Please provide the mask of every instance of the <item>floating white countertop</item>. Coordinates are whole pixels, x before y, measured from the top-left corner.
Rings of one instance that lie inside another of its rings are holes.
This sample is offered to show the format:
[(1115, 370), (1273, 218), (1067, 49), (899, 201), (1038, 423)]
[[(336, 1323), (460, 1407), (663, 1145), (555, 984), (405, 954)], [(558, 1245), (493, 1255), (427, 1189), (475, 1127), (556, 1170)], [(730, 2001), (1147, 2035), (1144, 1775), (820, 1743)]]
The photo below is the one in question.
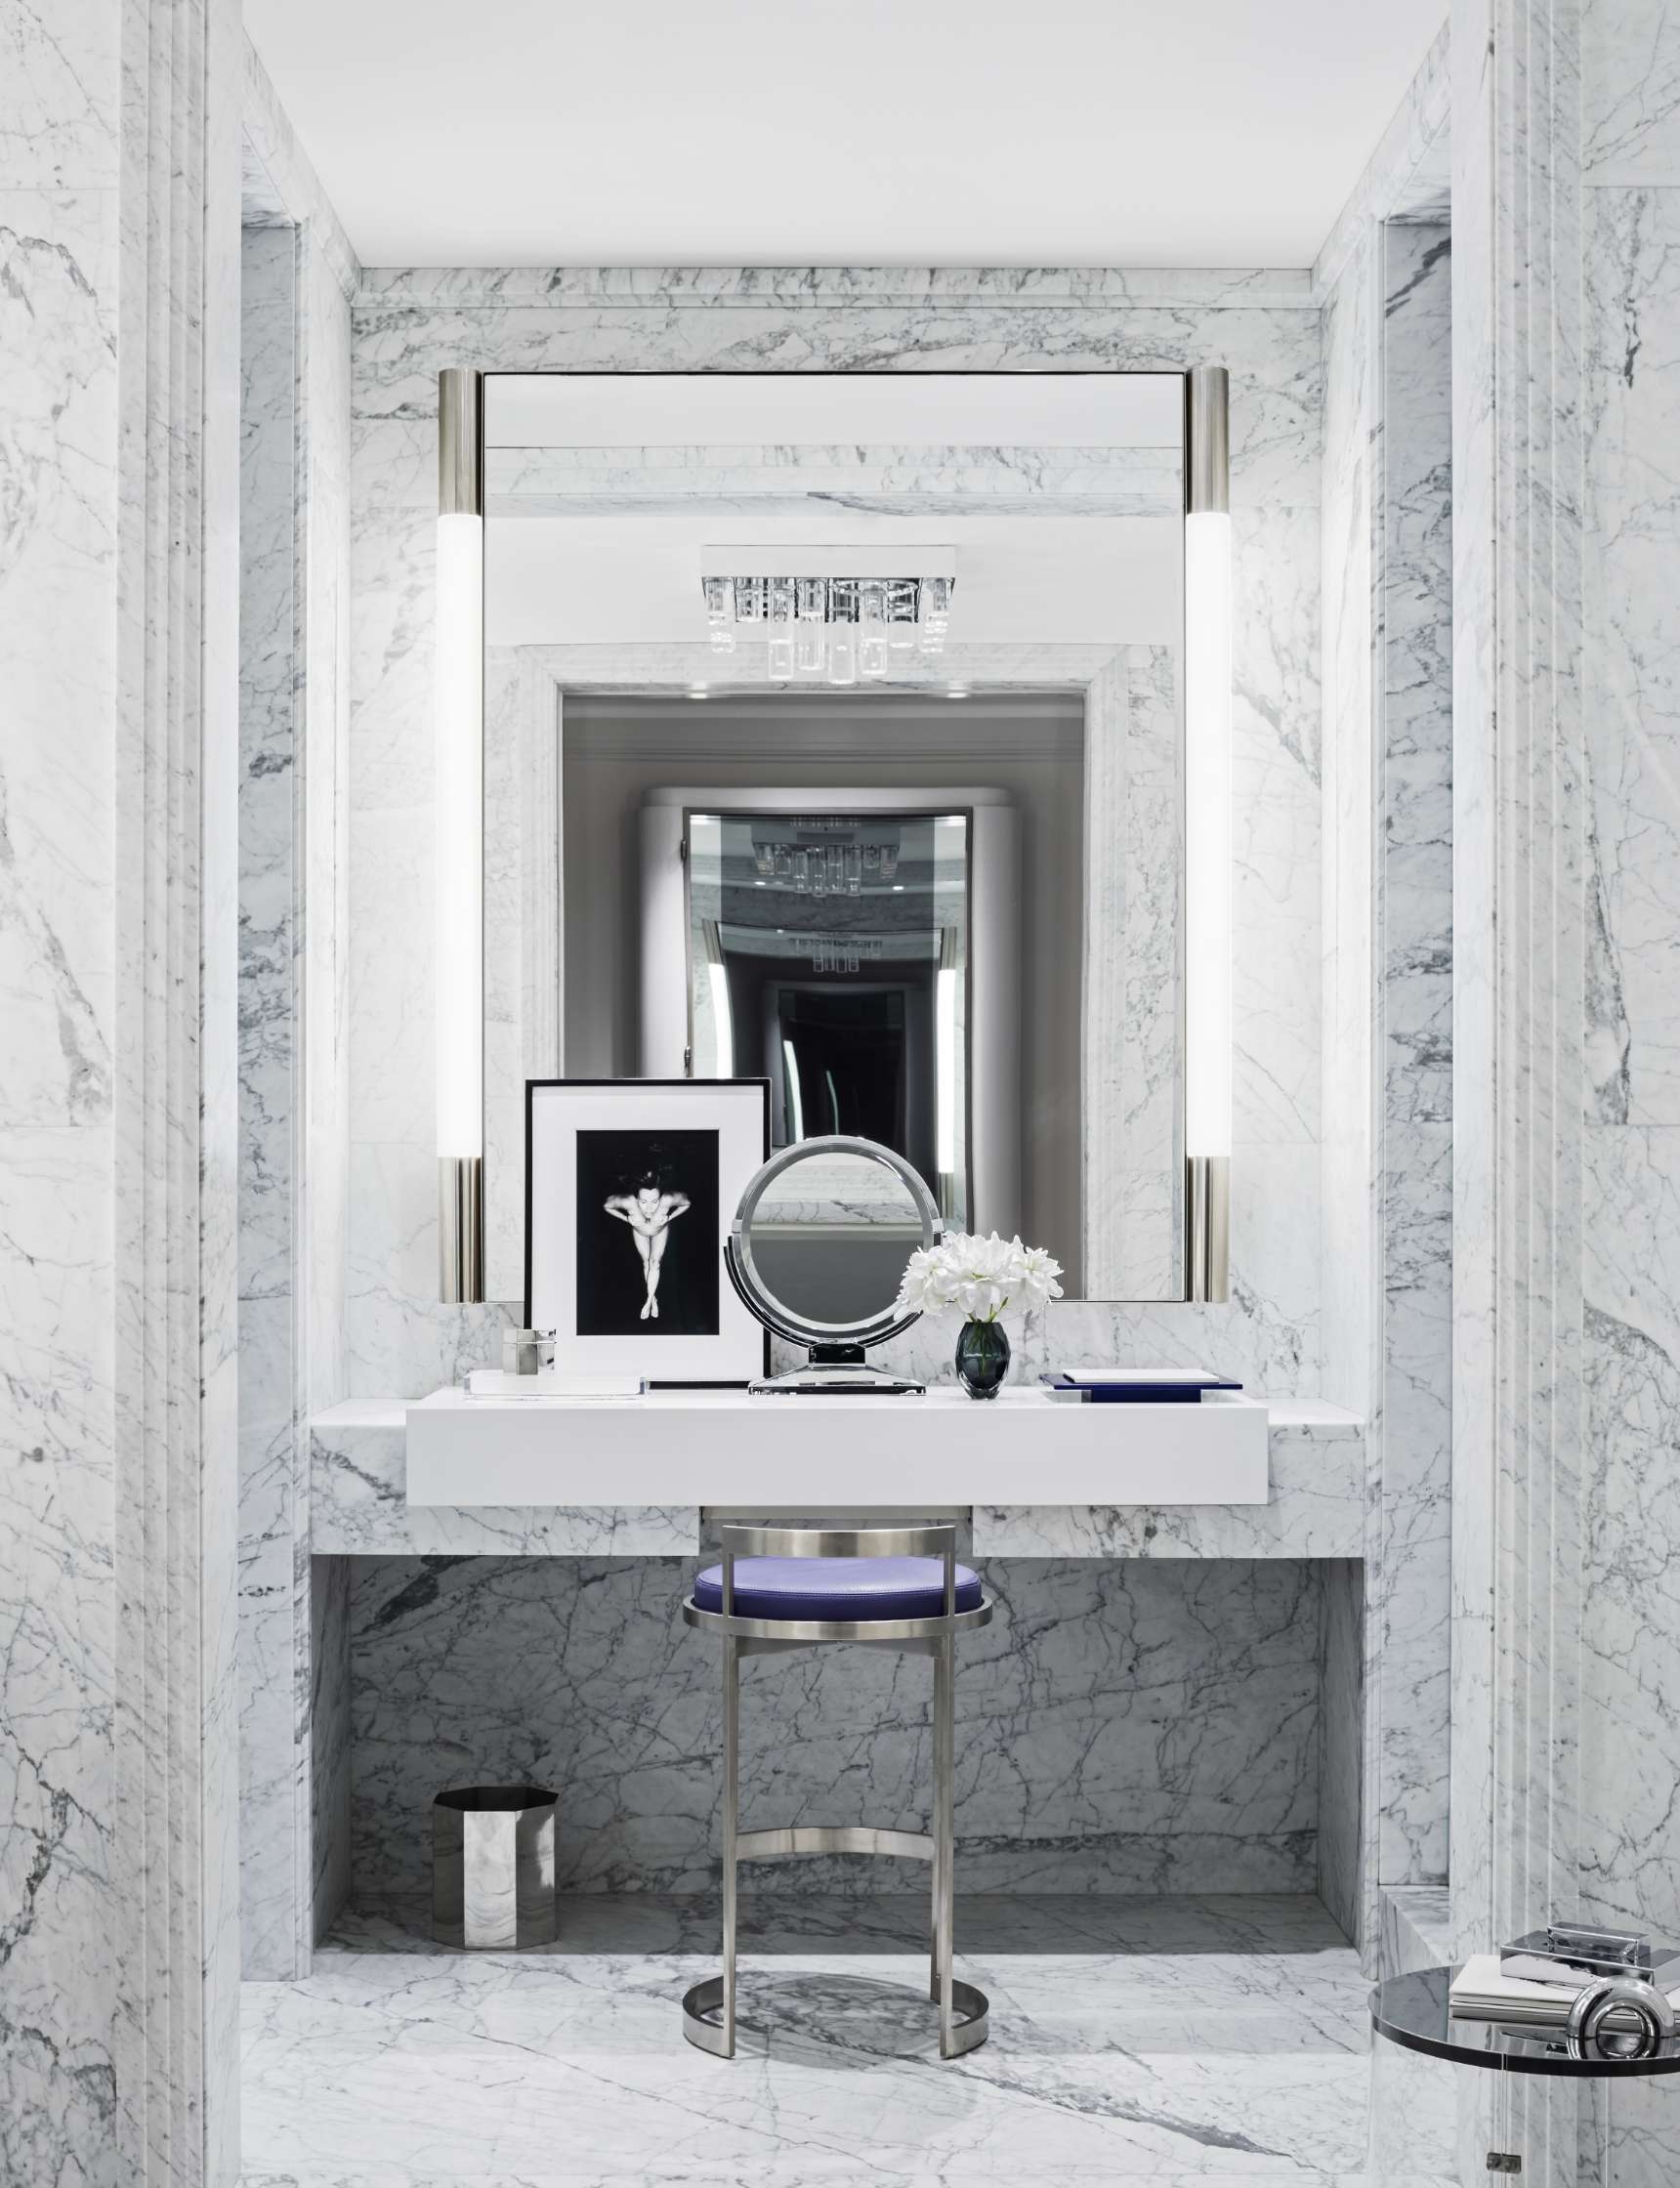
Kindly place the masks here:
[(1030, 1388), (1009, 1388), (984, 1404), (945, 1387), (917, 1398), (753, 1397), (742, 1391), (657, 1391), (620, 1401), (474, 1399), (450, 1388), (406, 1408), (406, 1493), (409, 1505), (462, 1507), (746, 1505), (774, 1507), (806, 1498), (856, 1505), (1263, 1505), (1268, 1499), (1268, 1409), (1247, 1400), (1138, 1406), (1059, 1403)]

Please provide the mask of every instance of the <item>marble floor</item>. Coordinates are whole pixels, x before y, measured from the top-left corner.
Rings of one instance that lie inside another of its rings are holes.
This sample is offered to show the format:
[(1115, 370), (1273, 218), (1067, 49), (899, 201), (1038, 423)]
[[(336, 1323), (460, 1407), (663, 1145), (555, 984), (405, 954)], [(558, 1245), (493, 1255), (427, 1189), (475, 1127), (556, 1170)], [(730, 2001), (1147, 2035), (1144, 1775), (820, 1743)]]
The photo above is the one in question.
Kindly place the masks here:
[(422, 1923), (358, 1915), (340, 1922), (306, 1983), (246, 1986), (243, 2102), (247, 2188), (614, 2188), (682, 2181), (779, 2188), (867, 2180), (875, 2188), (998, 2181), (1202, 2183), (1225, 2177), (1350, 2188), (1366, 2167), (1366, 1990), (1352, 1951), (1317, 1899), (1253, 1895), (1188, 1899), (982, 1897), (958, 1903), (959, 1968), (991, 1997), (991, 2040), (961, 2060), (942, 2065), (919, 1986), (927, 1963), (914, 1946), (926, 1901), (747, 1901), (742, 1929), (743, 2033), (736, 2060), (721, 2063), (683, 2042), (676, 2000), (716, 1962), (716, 1912), (700, 1903), (574, 1896), (564, 1901), (562, 1943), (520, 1955), (446, 1955), (429, 1944)]

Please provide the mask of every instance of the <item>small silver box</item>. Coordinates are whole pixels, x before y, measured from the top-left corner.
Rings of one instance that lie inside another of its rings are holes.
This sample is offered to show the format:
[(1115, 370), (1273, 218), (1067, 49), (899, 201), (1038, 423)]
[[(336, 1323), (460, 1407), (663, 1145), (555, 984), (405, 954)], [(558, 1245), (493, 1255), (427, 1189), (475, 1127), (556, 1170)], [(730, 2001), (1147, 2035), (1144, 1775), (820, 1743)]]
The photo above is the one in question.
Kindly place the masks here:
[(1500, 1947), (1501, 1973), (1509, 1977), (1567, 1985), (1606, 1977), (1657, 1983), (1668, 1990), (1680, 1983), (1680, 1950), (1668, 1944), (1655, 1945), (1641, 1933), (1612, 1931), (1579, 1924), (1554, 1923)]

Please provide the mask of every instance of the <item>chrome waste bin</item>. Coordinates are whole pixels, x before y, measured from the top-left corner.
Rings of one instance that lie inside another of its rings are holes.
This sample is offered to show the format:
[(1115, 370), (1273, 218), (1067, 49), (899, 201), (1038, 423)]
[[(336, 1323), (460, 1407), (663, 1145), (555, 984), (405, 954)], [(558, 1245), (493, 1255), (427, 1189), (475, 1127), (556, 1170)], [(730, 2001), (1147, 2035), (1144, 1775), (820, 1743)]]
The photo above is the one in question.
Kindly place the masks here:
[(511, 1950), (554, 1942), (556, 1932), (556, 1854), (557, 1793), (535, 1785), (502, 1785), (452, 1788), (437, 1794), (433, 1806), (433, 1908), (435, 1939), (445, 1945), (472, 1950)]

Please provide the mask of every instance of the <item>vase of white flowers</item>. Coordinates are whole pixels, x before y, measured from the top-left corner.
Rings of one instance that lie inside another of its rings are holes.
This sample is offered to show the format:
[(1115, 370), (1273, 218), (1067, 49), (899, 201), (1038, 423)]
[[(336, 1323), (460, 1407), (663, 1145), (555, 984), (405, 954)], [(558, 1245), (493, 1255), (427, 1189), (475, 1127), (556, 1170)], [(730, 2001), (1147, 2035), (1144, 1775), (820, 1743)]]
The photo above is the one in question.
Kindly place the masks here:
[(955, 1367), (961, 1386), (975, 1399), (993, 1399), (1007, 1376), (1011, 1349), (1001, 1316), (1012, 1306), (1029, 1314), (1061, 1296), (1060, 1266), (1043, 1249), (1024, 1247), (1019, 1236), (1005, 1241), (996, 1232), (987, 1236), (949, 1234), (934, 1246), (911, 1253), (896, 1303), (901, 1312), (937, 1313), (957, 1308), (966, 1318), (956, 1343)]

